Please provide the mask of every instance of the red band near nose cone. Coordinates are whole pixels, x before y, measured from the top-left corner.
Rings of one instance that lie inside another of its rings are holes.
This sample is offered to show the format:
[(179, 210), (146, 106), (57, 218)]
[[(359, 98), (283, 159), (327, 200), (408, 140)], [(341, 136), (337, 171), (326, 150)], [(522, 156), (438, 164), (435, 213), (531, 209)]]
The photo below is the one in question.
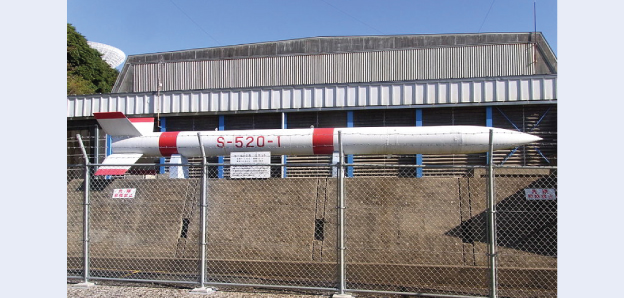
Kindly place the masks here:
[(177, 132), (162, 132), (159, 138), (159, 149), (162, 156), (170, 156), (173, 154), (178, 154), (177, 145), (177, 137), (179, 133), (179, 131), (175, 131)]
[(332, 154), (334, 151), (333, 138), (334, 132), (334, 128), (315, 128), (313, 134), (313, 154)]

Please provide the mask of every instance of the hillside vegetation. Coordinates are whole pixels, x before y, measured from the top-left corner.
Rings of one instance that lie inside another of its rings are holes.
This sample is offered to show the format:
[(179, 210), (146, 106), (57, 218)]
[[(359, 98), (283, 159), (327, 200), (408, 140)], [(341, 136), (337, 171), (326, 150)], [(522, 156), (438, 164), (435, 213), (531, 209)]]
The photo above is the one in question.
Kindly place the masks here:
[(103, 60), (100, 53), (87, 44), (87, 40), (84, 36), (77, 32), (75, 27), (71, 24), (67, 24), (67, 95), (75, 95), (105, 93), (110, 93), (119, 73), (117, 70), (111, 67)]

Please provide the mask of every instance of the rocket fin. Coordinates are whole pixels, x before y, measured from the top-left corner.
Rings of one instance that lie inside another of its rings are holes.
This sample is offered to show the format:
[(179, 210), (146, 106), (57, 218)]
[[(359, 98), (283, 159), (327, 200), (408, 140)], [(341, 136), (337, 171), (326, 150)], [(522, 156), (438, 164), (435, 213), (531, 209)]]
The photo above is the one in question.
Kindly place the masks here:
[[(112, 154), (106, 157), (103, 163), (103, 165), (98, 168), (94, 175), (98, 176), (107, 175), (124, 175), (127, 171), (143, 154), (139, 153), (130, 153), (128, 154)], [(110, 164), (112, 166), (106, 166), (106, 164)]]
[(93, 113), (93, 114), (100, 125), (106, 133), (112, 136), (123, 136), (134, 137), (143, 135), (153, 131), (153, 122), (154, 118), (132, 118), (128, 119), (122, 112), (103, 112), (97, 113)]
[(153, 132), (154, 128), (154, 119), (153, 117), (151, 118), (128, 118), (128, 119), (142, 135), (145, 135)]

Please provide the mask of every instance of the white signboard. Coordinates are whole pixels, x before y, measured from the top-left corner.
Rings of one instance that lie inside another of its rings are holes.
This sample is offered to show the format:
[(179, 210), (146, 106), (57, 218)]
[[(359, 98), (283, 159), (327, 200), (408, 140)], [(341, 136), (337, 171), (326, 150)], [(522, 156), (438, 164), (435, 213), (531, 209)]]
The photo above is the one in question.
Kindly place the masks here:
[[(233, 165), (256, 164), (270, 164), (270, 151), (259, 151), (257, 152), (232, 152), (230, 155), (230, 163)], [(270, 166), (231, 166), (230, 173), (230, 178), (270, 178)]]
[(527, 200), (556, 200), (556, 194), (555, 189), (525, 189), (525, 196)]
[(337, 166), (334, 166), (339, 162), (340, 158), (339, 152), (333, 152), (332, 157), (332, 165), (335, 165), (333, 166), (332, 167), (332, 177), (337, 177)]
[(128, 189), (114, 189), (113, 193), (112, 198), (134, 198), (136, 194), (136, 190), (135, 188), (132, 188)]

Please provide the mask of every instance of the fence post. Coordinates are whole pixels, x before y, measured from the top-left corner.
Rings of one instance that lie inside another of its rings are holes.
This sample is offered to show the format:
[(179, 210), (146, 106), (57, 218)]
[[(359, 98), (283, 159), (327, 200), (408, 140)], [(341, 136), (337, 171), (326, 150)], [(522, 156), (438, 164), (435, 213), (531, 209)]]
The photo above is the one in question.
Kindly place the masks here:
[(337, 186), (338, 219), (338, 237), (339, 275), (339, 288), (338, 286), (339, 293), (333, 295), (334, 298), (352, 298), (350, 294), (345, 294), (346, 284), (345, 244), (345, 219), (344, 214), (345, 210), (344, 187), (344, 173), (345, 169), (344, 162), (345, 158), (343, 149), (342, 136), (342, 132), (338, 129), (338, 145), (339, 159), (337, 165)]
[(84, 287), (86, 288), (94, 286), (95, 283), (89, 282), (89, 274), (90, 270), (89, 261), (89, 238), (90, 196), (89, 198), (90, 190), (90, 177), (91, 175), (88, 155), (85, 148), (80, 134), (76, 135), (78, 141), (85, 161), (84, 168), (84, 191), (83, 224), (83, 246), (84, 268), (84, 281), (81, 283), (75, 285), (75, 287)]
[(205, 288), (206, 274), (206, 224), (207, 202), (207, 170), (205, 150), (201, 138), (199, 131), (197, 134), (199, 145), (202, 155), (202, 161), (201, 163), (202, 169), (201, 183), (200, 190), (200, 262), (199, 271), (200, 269), (200, 279), (199, 281), (200, 287), (192, 290), (193, 293), (203, 293), (207, 294), (216, 291), (212, 288)]
[(493, 129), (490, 129), (489, 136), (488, 168), (488, 205), (487, 203), (488, 211), (487, 213), (488, 217), (488, 241), (489, 239), (488, 248), (489, 267), (490, 289), (490, 298), (497, 298), (497, 267), (496, 260), (497, 262), (496, 239), (496, 211), (495, 209), (496, 205), (494, 190), (493, 158), (493, 136), (494, 134)]

